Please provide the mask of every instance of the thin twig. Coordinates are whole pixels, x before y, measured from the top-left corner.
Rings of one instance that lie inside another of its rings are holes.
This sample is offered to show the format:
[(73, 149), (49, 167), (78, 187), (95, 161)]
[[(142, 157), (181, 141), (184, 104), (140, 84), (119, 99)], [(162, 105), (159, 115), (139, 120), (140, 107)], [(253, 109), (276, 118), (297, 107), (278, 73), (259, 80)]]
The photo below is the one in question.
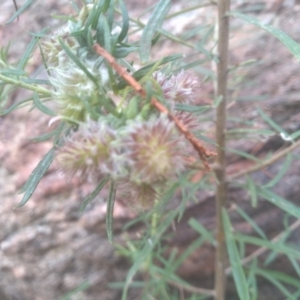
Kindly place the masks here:
[(216, 201), (216, 227), (217, 233), (216, 235), (217, 243), (215, 265), (215, 282), (216, 300), (225, 300), (226, 282), (225, 268), (226, 252), (225, 233), (223, 223), (222, 211), (226, 206), (227, 191), (226, 180), (226, 171), (225, 152), (226, 144), (225, 140), (226, 118), (227, 92), (228, 59), (229, 33), (229, 18), (227, 14), (230, 9), (230, 0), (218, 0), (218, 57), (219, 61), (217, 65), (217, 91), (216, 96), (222, 99), (217, 108), (216, 115), (216, 141), (218, 145), (218, 154), (216, 163), (217, 167), (215, 171), (217, 180)]
[[(155, 98), (151, 96), (151, 104), (159, 111), (168, 115), (168, 116), (176, 125), (178, 129), (193, 146), (198, 153), (202, 161), (206, 168), (206, 170), (210, 170), (210, 167), (206, 159), (210, 157), (216, 156), (216, 153), (205, 148), (201, 143), (187, 128), (180, 120), (176, 117), (161, 103)], [(137, 93), (143, 97), (147, 96), (146, 92), (140, 84), (140, 83), (135, 80), (126, 70), (126, 69), (119, 65), (113, 56), (100, 46), (101, 45), (96, 44), (93, 47), (96, 53), (104, 57), (113, 68), (122, 78), (126, 80), (128, 84), (132, 86)]]
[[(245, 265), (254, 259), (263, 254), (268, 250), (270, 249), (266, 247), (261, 247), (252, 253), (241, 261), (241, 265)], [(289, 230), (293, 231), (299, 227), (300, 227), (300, 220), (298, 220), (293, 223), (293, 224), (289, 226)], [(285, 231), (283, 232), (282, 232), (276, 236), (271, 240), (271, 243), (274, 243), (281, 239), (281, 237), (287, 232)], [(232, 267), (228, 267), (225, 272), (226, 272), (226, 275), (230, 275), (232, 271)]]
[(245, 175), (252, 173), (270, 165), (274, 163), (282, 158), (286, 155), (294, 150), (300, 146), (300, 140), (285, 149), (275, 154), (270, 158), (261, 163), (260, 163), (234, 174), (228, 178), (228, 181), (231, 181)]

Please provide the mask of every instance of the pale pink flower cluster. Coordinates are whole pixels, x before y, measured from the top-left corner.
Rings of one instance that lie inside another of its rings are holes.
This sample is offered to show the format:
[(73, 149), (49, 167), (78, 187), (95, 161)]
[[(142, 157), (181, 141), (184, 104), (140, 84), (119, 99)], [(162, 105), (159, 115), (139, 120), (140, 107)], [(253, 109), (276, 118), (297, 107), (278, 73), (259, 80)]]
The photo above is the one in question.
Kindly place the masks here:
[[(79, 175), (83, 179), (88, 179), (97, 182), (106, 177), (115, 182), (118, 186), (119, 194), (127, 198), (130, 203), (134, 203), (141, 208), (147, 208), (152, 206), (154, 202), (164, 190), (178, 175), (187, 170), (186, 158), (194, 149), (177, 129), (174, 122), (170, 120), (166, 114), (161, 114), (153, 109), (149, 116), (143, 116), (138, 113), (136, 117), (121, 121), (111, 115), (104, 115), (96, 121), (88, 119), (80, 124), (76, 131), (71, 134), (65, 141), (65, 145), (57, 151), (57, 158), (64, 170), (73, 174)], [(168, 78), (163, 74), (158, 72), (153, 77), (161, 87), (164, 98), (169, 101), (176, 117), (184, 123), (189, 130), (197, 129), (198, 125), (194, 116), (190, 113), (176, 110), (176, 103), (185, 104), (193, 104), (197, 96), (199, 85), (195, 78), (183, 72)], [(68, 81), (68, 77), (63, 79)]]

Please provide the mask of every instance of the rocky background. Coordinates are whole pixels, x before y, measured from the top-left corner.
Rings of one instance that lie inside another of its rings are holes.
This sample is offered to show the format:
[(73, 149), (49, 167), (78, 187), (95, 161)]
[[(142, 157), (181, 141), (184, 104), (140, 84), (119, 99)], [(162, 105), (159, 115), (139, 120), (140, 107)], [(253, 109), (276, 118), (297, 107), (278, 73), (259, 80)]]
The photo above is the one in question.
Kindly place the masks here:
[[(21, 209), (14, 209), (21, 199), (18, 191), (40, 159), (51, 148), (51, 142), (34, 144), (29, 139), (41, 133), (47, 128), (49, 119), (34, 109), (29, 115), (27, 107), (0, 118), (0, 286), (9, 299), (24, 300), (44, 300), (61, 299), (66, 293), (86, 284), (88, 288), (69, 299), (104, 300), (120, 300), (120, 290), (111, 289), (108, 284), (124, 280), (129, 265), (127, 261), (115, 252), (113, 247), (107, 240), (105, 229), (105, 190), (88, 206), (84, 213), (79, 212), (80, 202), (92, 187), (79, 184), (76, 180), (68, 181), (60, 174), (55, 163), (49, 169), (30, 201)], [(253, 121), (258, 128), (266, 128), (255, 112), (255, 108), (259, 106), (287, 131), (300, 130), (300, 109), (299, 64), (287, 50), (274, 38), (267, 33), (235, 19), (232, 26), (230, 61), (233, 66), (249, 59), (255, 59), (260, 62), (237, 74), (243, 82), (236, 94), (234, 78), (231, 83), (232, 100), (228, 109), (231, 115)], [(0, 45), (5, 46), (11, 40), (10, 60), (14, 61), (21, 56), (31, 38), (30, 32), (36, 32), (45, 27), (56, 28), (61, 21), (51, 18), (52, 14), (75, 14), (68, 1), (34, 1), (30, 8), (20, 17), (19, 21), (4, 25), (14, 11), (13, 1), (2, 0), (0, 19)], [(300, 1), (293, 0), (269, 1), (253, 1), (233, 1), (234, 8), (252, 12), (264, 22), (272, 21), (273, 25), (286, 32), (299, 42), (300, 30), (299, 23)], [(199, 201), (188, 208), (169, 247), (177, 247), (181, 252), (197, 235), (186, 223), (192, 216), (211, 230), (214, 226), (214, 193), (199, 193)], [(283, 213), (271, 204), (263, 201), (257, 209), (251, 207), (248, 193), (230, 186), (230, 205), (237, 204), (245, 209), (265, 231), (269, 237), (275, 237), (283, 228)], [(196, 251), (179, 270), (179, 275), (197, 286), (201, 281), (202, 287), (213, 288), (213, 250), (208, 246)], [(290, 144), (277, 135), (259, 140), (236, 139), (229, 142), (229, 146), (263, 158), (270, 151), (277, 151)], [(299, 205), (300, 159), (294, 161), (287, 173), (273, 191)], [(214, 10), (199, 9), (166, 23), (166, 28), (176, 34), (181, 34), (195, 22), (214, 18)], [(122, 241), (124, 233), (121, 229), (134, 214), (120, 204), (115, 209), (115, 233), (117, 241)], [(233, 154), (228, 154), (228, 173), (232, 175), (250, 165), (250, 161)], [(282, 166), (282, 160), (252, 175), (262, 185), (275, 175)], [(176, 52), (183, 52), (189, 54), (189, 50), (168, 41), (160, 44), (153, 56), (158, 57)], [(131, 16), (136, 16), (157, 1), (153, 0), (134, 1), (130, 0), (126, 2)], [(260, 299), (283, 300), (283, 296), (262, 280)], [(33, 74), (40, 73), (41, 57), (36, 50), (27, 69)], [(232, 217), (238, 229), (250, 233), (251, 229), (233, 210)], [(213, 85), (203, 83), (203, 96), (200, 102), (211, 102)], [(290, 265), (282, 258), (272, 267), (292, 272)], [(10, 104), (27, 96), (23, 89), (11, 94)], [(184, 1), (173, 1), (173, 11), (179, 11), (186, 7)], [(292, 242), (299, 245), (300, 241), (299, 233), (295, 232), (292, 236)], [(229, 120), (227, 129), (236, 128), (239, 124)], [(209, 134), (213, 135), (212, 123), (206, 122)], [(228, 299), (235, 299), (233, 290), (229, 289)], [(189, 5), (196, 5), (198, 1), (190, 1)], [(131, 299), (140, 299), (132, 293)], [(295, 153), (299, 157), (300, 151), (296, 149)], [(26, 1), (17, 1), (20, 6)], [(5, 299), (0, 291), (0, 300)]]

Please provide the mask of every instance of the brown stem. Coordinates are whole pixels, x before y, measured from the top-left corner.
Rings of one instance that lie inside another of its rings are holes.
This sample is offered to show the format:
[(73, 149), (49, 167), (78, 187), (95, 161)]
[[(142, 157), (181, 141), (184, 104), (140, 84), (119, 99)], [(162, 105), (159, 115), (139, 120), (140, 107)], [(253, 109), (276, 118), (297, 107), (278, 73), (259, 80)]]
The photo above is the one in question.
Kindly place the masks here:
[(222, 101), (217, 108), (216, 115), (216, 139), (218, 146), (216, 176), (217, 180), (216, 203), (216, 215), (217, 243), (215, 265), (215, 289), (216, 293), (215, 300), (225, 300), (226, 281), (225, 268), (226, 253), (225, 234), (223, 225), (222, 210), (226, 205), (227, 192), (225, 170), (226, 166), (225, 157), (225, 136), (226, 120), (227, 86), (228, 62), (229, 27), (229, 18), (226, 14), (230, 8), (230, 0), (218, 0), (218, 57), (219, 61), (217, 65), (217, 97), (221, 97)]
[[(201, 143), (187, 128), (181, 121), (177, 118), (161, 103), (155, 98), (151, 96), (151, 104), (159, 111), (168, 115), (168, 116), (176, 125), (178, 129), (193, 146), (198, 153), (200, 158), (205, 166), (206, 170), (210, 170), (209, 164), (206, 159), (209, 157), (216, 156), (215, 153), (205, 148)], [(137, 93), (143, 97), (146, 97), (146, 92), (140, 84), (140, 83), (135, 80), (126, 70), (126, 69), (119, 65), (113, 56), (100, 46), (101, 45), (96, 44), (93, 47), (96, 53), (104, 57), (112, 67), (120, 76), (126, 80), (128, 84), (132, 86)]]

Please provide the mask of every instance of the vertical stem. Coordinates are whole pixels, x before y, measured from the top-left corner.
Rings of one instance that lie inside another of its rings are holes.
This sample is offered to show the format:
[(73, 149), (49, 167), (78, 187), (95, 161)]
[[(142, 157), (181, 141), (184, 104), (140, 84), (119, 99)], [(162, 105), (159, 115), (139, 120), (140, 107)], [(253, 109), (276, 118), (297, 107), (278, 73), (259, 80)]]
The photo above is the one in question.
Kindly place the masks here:
[(216, 216), (217, 238), (217, 243), (215, 265), (215, 291), (216, 293), (215, 300), (225, 300), (225, 295), (226, 283), (225, 268), (226, 252), (225, 235), (222, 217), (222, 208), (226, 206), (227, 190), (226, 185), (225, 168), (226, 164), (225, 159), (225, 139), (226, 119), (227, 85), (228, 61), (229, 25), (229, 18), (226, 14), (230, 8), (230, 0), (218, 0), (218, 57), (219, 61), (217, 65), (217, 97), (222, 97), (222, 101), (217, 108), (216, 115), (216, 139), (218, 146), (218, 152), (216, 174), (217, 179), (216, 204)]

